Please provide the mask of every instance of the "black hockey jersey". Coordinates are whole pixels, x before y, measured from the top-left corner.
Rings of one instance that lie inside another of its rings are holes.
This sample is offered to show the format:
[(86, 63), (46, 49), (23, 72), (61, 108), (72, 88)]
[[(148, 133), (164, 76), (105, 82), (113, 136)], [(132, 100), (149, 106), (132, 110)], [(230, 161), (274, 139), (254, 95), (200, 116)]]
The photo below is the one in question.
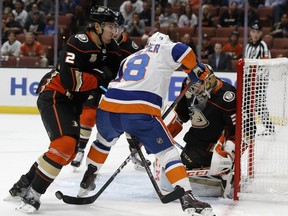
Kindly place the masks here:
[[(182, 121), (186, 122), (191, 119), (191, 126), (189, 130), (184, 137), (184, 141), (187, 143), (216, 143), (223, 130), (225, 129), (227, 138), (234, 140), (235, 133), (236, 113), (236, 89), (231, 85), (218, 79), (219, 83), (219, 87), (211, 93), (211, 97), (203, 104), (201, 104), (196, 100), (193, 106), (191, 106), (192, 98), (188, 99), (185, 95), (180, 101), (177, 106), (175, 110)], [(186, 83), (184, 80), (182, 88), (183, 89)]]

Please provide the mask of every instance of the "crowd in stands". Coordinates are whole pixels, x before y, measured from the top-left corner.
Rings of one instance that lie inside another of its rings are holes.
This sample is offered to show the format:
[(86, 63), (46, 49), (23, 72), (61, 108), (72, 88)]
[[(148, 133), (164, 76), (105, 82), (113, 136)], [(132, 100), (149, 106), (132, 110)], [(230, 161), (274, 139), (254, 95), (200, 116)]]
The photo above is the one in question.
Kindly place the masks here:
[[(236, 70), (237, 59), (243, 57), (244, 25), (244, 0), (202, 0), (202, 21), (201, 19), (202, 32), (199, 33), (199, 0), (156, 0), (155, 11), (155, 20), (152, 22), (151, 9), (151, 0), (127, 0), (122, 2), (118, 8), (112, 8), (121, 12), (125, 20), (125, 31), (139, 46), (143, 47), (149, 36), (158, 31), (169, 35), (172, 41), (180, 41), (190, 46), (196, 54), (201, 56), (201, 60), (205, 63), (217, 59), (217, 64), (215, 64), (216, 70), (223, 71)], [(53, 40), (44, 39), (43, 41), (39, 41), (39, 36), (44, 35), (53, 37), (55, 33), (55, 21), (54, 16), (55, 4), (55, 0), (3, 0), (2, 44), (9, 41), (8, 45), (12, 46), (13, 36), (9, 36), (13, 31), (16, 44), (14, 41), (13, 46), (19, 46), (19, 42), (23, 45), (26, 33), (33, 33), (35, 41), (40, 43), (44, 51), (41, 58), (46, 57), (49, 65), (53, 64), (53, 44)], [(288, 16), (288, 0), (249, 0), (248, 9), (248, 26), (250, 26), (256, 21), (260, 22), (263, 27), (262, 32), (262, 38), (266, 43), (271, 52), (272, 57), (288, 57)], [(62, 39), (80, 30), (84, 29), (87, 11), (89, 11), (90, 1), (72, 0), (59, 0), (59, 50), (61, 47)], [(224, 55), (227, 63), (228, 61), (228, 66), (223, 68), (218, 62), (220, 56), (221, 62)], [(2, 50), (2, 55), (16, 55), (9, 52), (5, 51), (3, 45)], [(201, 46), (198, 46), (199, 34), (201, 36)], [(277, 43), (278, 38), (285, 40), (285, 42)], [(38, 54), (30, 53), (31, 57)], [(154, 23), (153, 29), (151, 23)], [(249, 36), (249, 29), (247, 36)]]

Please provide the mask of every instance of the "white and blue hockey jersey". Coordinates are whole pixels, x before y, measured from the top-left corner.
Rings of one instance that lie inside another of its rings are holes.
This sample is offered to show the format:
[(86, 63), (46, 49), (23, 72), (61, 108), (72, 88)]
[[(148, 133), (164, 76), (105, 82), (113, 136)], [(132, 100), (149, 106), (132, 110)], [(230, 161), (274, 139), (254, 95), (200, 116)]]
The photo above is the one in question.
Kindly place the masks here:
[[(164, 35), (163, 41), (158, 39), (149, 43), (145, 48), (129, 56), (122, 62), (116, 79), (109, 83), (108, 89), (99, 106), (100, 109), (116, 113), (139, 113), (150, 114), (156, 116), (161, 116), (161, 109), (163, 104), (163, 100), (166, 97), (173, 72), (180, 67), (184, 71), (187, 73), (193, 73), (192, 70), (197, 64), (197, 60), (195, 55), (191, 48), (181, 43), (174, 43), (170, 41), (168, 36)], [(164, 34), (159, 33), (160, 36)]]

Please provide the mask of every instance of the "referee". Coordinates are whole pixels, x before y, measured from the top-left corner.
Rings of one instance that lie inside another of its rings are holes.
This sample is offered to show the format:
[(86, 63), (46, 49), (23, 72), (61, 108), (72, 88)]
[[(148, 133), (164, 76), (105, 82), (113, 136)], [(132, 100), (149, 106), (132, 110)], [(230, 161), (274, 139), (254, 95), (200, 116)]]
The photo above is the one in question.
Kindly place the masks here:
[[(267, 136), (275, 134), (275, 127), (272, 123), (269, 116), (269, 112), (266, 103), (266, 93), (269, 77), (269, 75), (264, 66), (254, 66), (257, 67), (257, 72), (256, 93), (255, 107), (257, 114), (261, 117), (261, 121), (264, 127), (265, 128), (263, 132), (258, 134), (258, 136)], [(245, 58), (256, 59), (266, 59), (271, 58), (271, 55), (267, 45), (262, 39), (262, 27), (259, 21), (255, 21), (251, 27), (250, 34), (251, 40), (247, 45), (245, 51)], [(256, 132), (256, 127), (254, 124), (255, 134)]]

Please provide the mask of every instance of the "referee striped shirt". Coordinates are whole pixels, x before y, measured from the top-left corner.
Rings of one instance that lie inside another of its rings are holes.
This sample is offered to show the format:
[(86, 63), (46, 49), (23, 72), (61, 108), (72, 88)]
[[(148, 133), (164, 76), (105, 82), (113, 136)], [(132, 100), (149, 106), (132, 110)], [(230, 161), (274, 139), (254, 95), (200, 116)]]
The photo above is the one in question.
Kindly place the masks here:
[(259, 40), (258, 42), (254, 43), (252, 41), (247, 44), (245, 51), (245, 58), (254, 59), (264, 59), (271, 58), (271, 55), (267, 45), (264, 40)]

